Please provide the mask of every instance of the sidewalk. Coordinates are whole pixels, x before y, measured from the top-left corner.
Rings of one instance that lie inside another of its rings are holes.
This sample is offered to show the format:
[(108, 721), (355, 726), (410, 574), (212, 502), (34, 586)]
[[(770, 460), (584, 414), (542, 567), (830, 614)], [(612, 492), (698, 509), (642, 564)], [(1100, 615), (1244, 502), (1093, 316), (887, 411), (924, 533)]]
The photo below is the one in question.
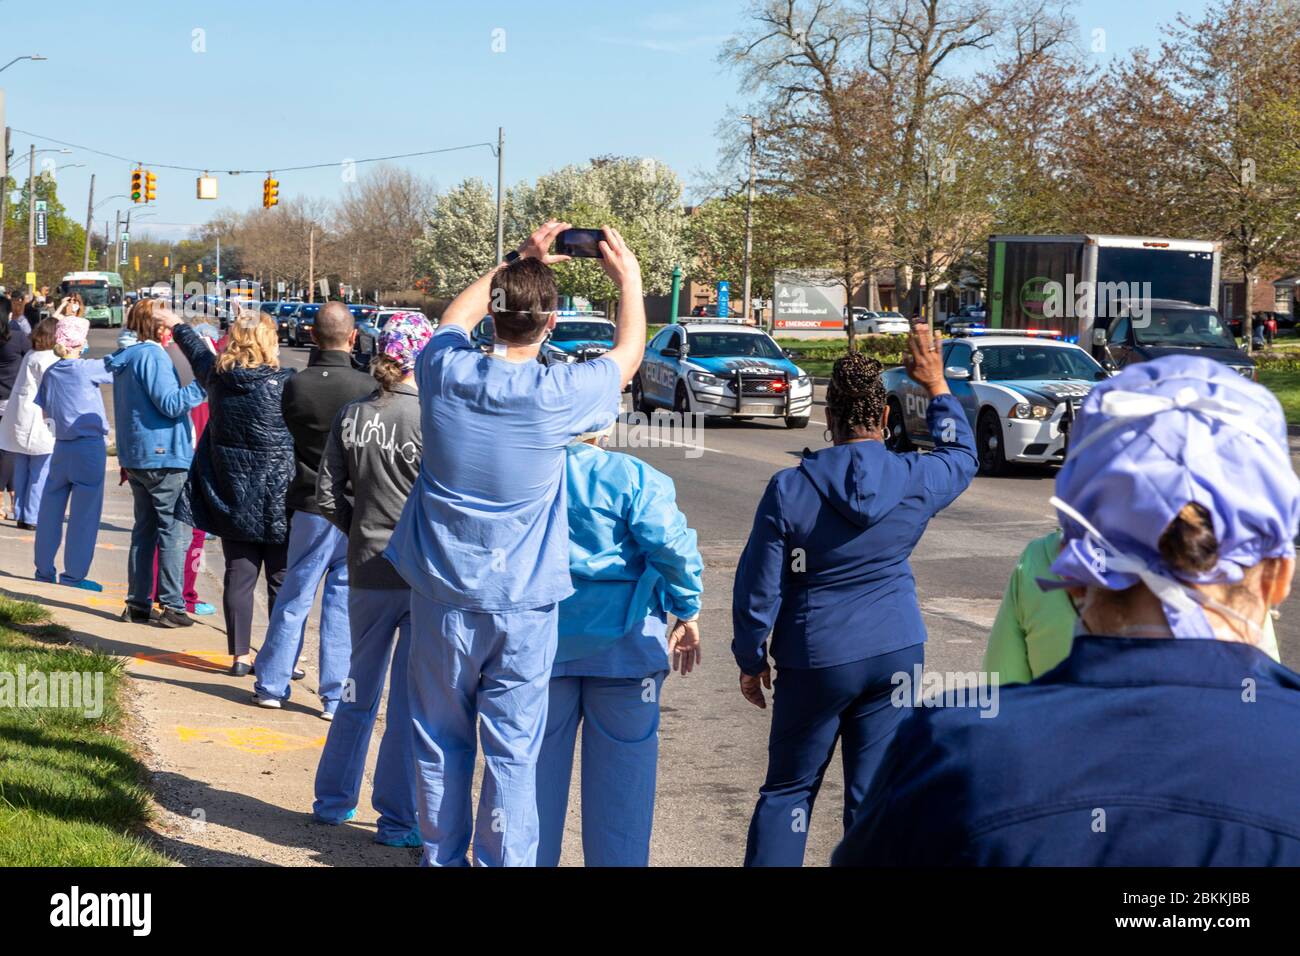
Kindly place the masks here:
[[(311, 617), (301, 664), (308, 676), (293, 685), (293, 698), (280, 712), (251, 706), (253, 678), (229, 678), (220, 586), (223, 569), (219, 541), (209, 541), (198, 584), (200, 598), (218, 606), (217, 615), (198, 618), (192, 628), (171, 629), (120, 622), (126, 590), (126, 558), (133, 515), (129, 490), (119, 485), (116, 458), (109, 457), (104, 509), (91, 577), (105, 586), (102, 595), (32, 580), (32, 533), (20, 531), (10, 522), (0, 523), (0, 590), (13, 597), (35, 601), (50, 609), (56, 621), (71, 629), (75, 640), (125, 659), (131, 732), (150, 774), (157, 804), (151, 829), (159, 849), (186, 865), (414, 865), (419, 851), (374, 845), (375, 814), (368, 802), (377, 745), (373, 745), (355, 821), (333, 828), (310, 820), (315, 770), (329, 724), (317, 717), (317, 616)], [(266, 632), (265, 590), (259, 587), (254, 630), (255, 650)], [(383, 709), (375, 733), (383, 732)]]

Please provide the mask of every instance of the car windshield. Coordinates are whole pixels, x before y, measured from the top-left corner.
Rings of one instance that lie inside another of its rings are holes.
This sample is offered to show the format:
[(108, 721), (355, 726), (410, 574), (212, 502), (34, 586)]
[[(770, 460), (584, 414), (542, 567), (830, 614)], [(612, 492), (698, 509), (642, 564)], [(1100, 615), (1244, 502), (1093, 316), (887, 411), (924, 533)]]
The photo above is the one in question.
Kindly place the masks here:
[(766, 334), (757, 333), (706, 332), (693, 332), (688, 335), (689, 352), (691, 356), (697, 358), (736, 357), (750, 357), (779, 359), (784, 357), (783, 353)]
[(614, 336), (614, 325), (608, 322), (588, 321), (580, 322), (565, 322), (557, 323), (552, 333), (552, 340), (560, 342), (595, 341), (612, 341)]
[(320, 309), (320, 305), (304, 305), (299, 315), (300, 318), (314, 318)]
[(1136, 342), (1144, 345), (1225, 348), (1235, 348), (1236, 344), (1221, 318), (1211, 309), (1162, 309), (1154, 308), (1149, 310), (1148, 322), (1136, 317), (1132, 320)]
[(1029, 345), (1009, 345), (980, 348), (982, 377), (988, 381), (1027, 380), (1052, 380), (1071, 379), (1095, 381), (1104, 376), (1103, 368), (1082, 349)]
[(876, 314), (881, 318), (885, 318), (897, 320), (903, 320), (904, 318), (900, 312), (881, 312)]

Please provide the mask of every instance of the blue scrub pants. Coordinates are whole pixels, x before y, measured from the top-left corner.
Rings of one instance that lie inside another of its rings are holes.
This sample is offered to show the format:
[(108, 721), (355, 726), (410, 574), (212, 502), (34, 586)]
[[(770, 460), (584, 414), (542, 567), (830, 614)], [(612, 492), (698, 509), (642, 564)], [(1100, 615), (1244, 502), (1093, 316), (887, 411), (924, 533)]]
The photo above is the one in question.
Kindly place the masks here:
[[(422, 866), (465, 866), (472, 832), (475, 864), (483, 866), (533, 866), (537, 858), (538, 820), (535, 774), (546, 726), (550, 672), (557, 645), (558, 605), (506, 613), (478, 612), (445, 606), (413, 591), (411, 600), (412, 638), (409, 665), (409, 686), (420, 811), (420, 826), (424, 847)], [(476, 820), (471, 813), (471, 791), (476, 752), (476, 722), (485, 757), (485, 772)]]
[(348, 678), (353, 693), (345, 693), (329, 731), (315, 779), (314, 816), (328, 823), (341, 823), (357, 805), (369, 743), (392, 660), (385, 730), (380, 742), (371, 803), (379, 815), (376, 838), (380, 842), (395, 842), (409, 836), (417, 828), (414, 766), (407, 672), (411, 626), (409, 589), (365, 589), (352, 586), (348, 597), (352, 630), (351, 663)]
[(925, 659), (923, 643), (894, 652), (838, 666), (814, 669), (779, 668), (774, 685), (768, 771), (750, 824), (745, 857), (745, 866), (802, 866), (812, 808), (838, 740), (840, 744), (845, 786), (844, 826), (847, 831), (893, 737), (910, 709), (892, 705), (893, 674), (911, 671)]
[(50, 454), (40, 455), (31, 455), (20, 453), (12, 453), (14, 460), (14, 491), (16, 506), (16, 518), (18, 522), (34, 525), (38, 524), (39, 508), (40, 502), (49, 471)]
[(351, 643), (348, 609), (347, 538), (323, 516), (300, 511), (292, 514), (288, 546), (287, 567), (272, 610), (265, 639), (255, 661), (255, 692), (260, 696), (287, 700), (290, 695), (291, 676), (302, 650), (307, 622), (320, 582), (324, 579), (319, 641), (319, 693), (326, 711), (336, 711), (348, 672)]
[(105, 441), (101, 436), (56, 441), (50, 462), (49, 473), (40, 501), (35, 539), (35, 577), (40, 581), (54, 582), (56, 577), (55, 560), (63, 535), (64, 512), (68, 509), (68, 527), (64, 553), (64, 572), (58, 575), (58, 583), (72, 585), (86, 580), (93, 557), (102, 512), (106, 459)]
[(585, 866), (648, 867), (655, 794), (660, 712), (659, 695), (667, 670), (644, 678), (554, 677), (550, 680), (547, 728), (537, 768), (537, 797), (540, 831), (537, 865), (557, 866), (560, 858), (578, 724), (582, 724), (581, 795), (583, 853)]

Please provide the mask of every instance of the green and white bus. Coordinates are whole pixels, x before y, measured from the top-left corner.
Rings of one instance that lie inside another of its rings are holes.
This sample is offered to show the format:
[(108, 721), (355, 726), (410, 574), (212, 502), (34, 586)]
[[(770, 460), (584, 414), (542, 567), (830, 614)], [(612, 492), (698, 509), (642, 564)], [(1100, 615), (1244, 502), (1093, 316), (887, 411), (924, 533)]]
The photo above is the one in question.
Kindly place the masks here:
[(59, 285), (60, 295), (80, 294), (86, 308), (85, 316), (92, 326), (103, 324), (109, 327), (122, 326), (124, 316), (123, 304), (124, 290), (121, 276), (114, 272), (90, 271), (76, 271), (65, 275)]

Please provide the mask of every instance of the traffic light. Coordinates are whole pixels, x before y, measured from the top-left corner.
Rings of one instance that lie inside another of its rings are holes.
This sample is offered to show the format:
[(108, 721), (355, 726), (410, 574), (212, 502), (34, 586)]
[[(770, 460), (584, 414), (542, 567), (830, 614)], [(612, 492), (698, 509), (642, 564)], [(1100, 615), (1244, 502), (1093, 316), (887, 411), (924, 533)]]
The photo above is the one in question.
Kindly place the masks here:
[(139, 255), (135, 255), (133, 258), (133, 265), (134, 271), (138, 273), (140, 269), (140, 262)]
[(163, 261), (163, 268), (169, 268), (169, 256), (164, 254)]
[(145, 191), (144, 196), (146, 202), (152, 202), (156, 197), (156, 175), (151, 171), (146, 171), (144, 179)]
[(270, 208), (278, 204), (278, 181), (268, 174), (263, 184), (263, 208)]
[(138, 203), (142, 202), (144, 193), (142, 184), (143, 170), (139, 168), (132, 171), (130, 196), (133, 203)]

